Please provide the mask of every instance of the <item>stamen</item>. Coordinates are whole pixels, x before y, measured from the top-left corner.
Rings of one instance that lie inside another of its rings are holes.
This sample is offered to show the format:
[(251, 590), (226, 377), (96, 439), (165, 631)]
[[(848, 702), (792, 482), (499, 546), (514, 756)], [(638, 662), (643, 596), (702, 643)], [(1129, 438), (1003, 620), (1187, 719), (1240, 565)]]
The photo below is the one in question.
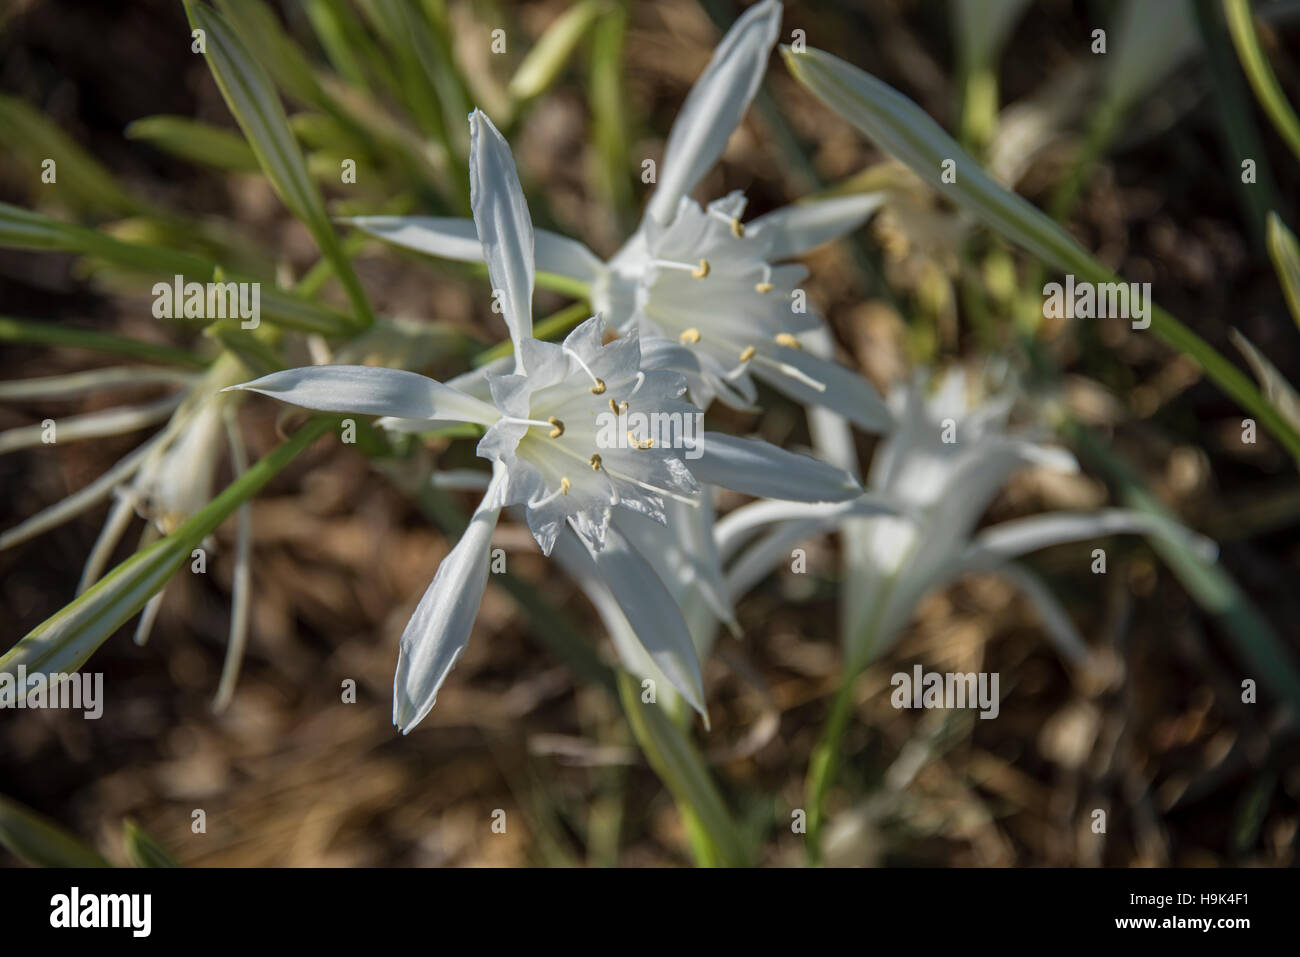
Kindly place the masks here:
[[(638, 370), (636, 383), (629, 395), (629, 399), (635, 396), (646, 380), (645, 372)], [(621, 405), (626, 406), (626, 401)]]
[(683, 344), (697, 344), (701, 339), (701, 334), (697, 328), (692, 327), (685, 330), (680, 334), (679, 339)]
[(654, 438), (639, 439), (629, 430), (627, 433), (627, 438), (634, 448), (641, 450), (646, 450), (654, 447)]
[(593, 453), (588, 462), (593, 471), (599, 471), (602, 466), (602, 457), (597, 453)]
[(771, 280), (771, 266), (765, 263), (763, 266), (762, 280), (755, 285), (755, 290), (760, 294), (765, 294), (769, 293), (773, 290), (774, 286)]
[(710, 208), (709, 213), (710, 217), (729, 226), (733, 235), (737, 238), (743, 238), (745, 234), (745, 228), (743, 223), (737, 218), (728, 216), (720, 210)]
[(776, 334), (775, 339), (778, 345), (794, 349), (802, 349), (802, 346), (798, 339), (788, 333), (782, 333)]
[(610, 411), (617, 416), (619, 413), (619, 409), (618, 405), (613, 398), (609, 398), (609, 404)]
[(565, 428), (563, 422), (552, 415), (547, 421), (554, 427), (549, 434), (549, 438), (559, 438), (564, 434)]
[(707, 259), (701, 258), (698, 265), (667, 260), (657, 259), (651, 261), (653, 265), (661, 269), (670, 269), (689, 272), (696, 278), (704, 278), (709, 274), (710, 266)]
[(603, 394), (606, 390), (606, 383), (600, 378), (596, 376), (582, 358), (574, 351), (567, 347), (562, 347), (563, 352), (568, 356), (574, 359), (595, 383), (590, 390), (591, 393), (597, 395)]
[[(503, 423), (524, 425), (528, 427), (541, 427), (553, 430), (558, 426), (562, 435), (563, 430), (562, 424), (553, 418), (547, 421), (543, 421), (523, 418), (519, 418), (507, 416), (503, 416), (498, 421)], [(559, 436), (552, 434), (552, 438)]]
[(548, 504), (561, 496), (567, 496), (569, 490), (573, 485), (566, 476), (561, 478), (560, 486), (549, 494), (540, 499), (528, 501), (527, 506), (534, 509), (542, 507)]
[(750, 345), (745, 348), (740, 355), (740, 362), (744, 363), (750, 361), (756, 353), (756, 346)]
[(825, 383), (815, 379), (793, 366), (761, 355), (755, 356), (755, 361), (771, 366), (787, 376), (797, 380), (820, 392), (824, 392), (827, 388)]

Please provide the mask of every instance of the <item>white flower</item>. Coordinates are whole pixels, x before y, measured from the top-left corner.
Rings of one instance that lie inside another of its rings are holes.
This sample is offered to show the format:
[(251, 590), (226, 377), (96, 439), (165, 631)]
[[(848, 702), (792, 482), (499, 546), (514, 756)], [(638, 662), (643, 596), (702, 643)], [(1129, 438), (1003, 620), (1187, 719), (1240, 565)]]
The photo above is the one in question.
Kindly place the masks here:
[[(765, 0), (748, 9), (727, 34), (687, 98), (670, 132), (658, 181), (639, 228), (607, 263), (573, 239), (540, 230), (536, 235), (537, 268), (589, 284), (592, 306), (623, 334), (640, 329), (647, 351), (652, 335), (681, 346), (673, 351), (654, 344), (660, 359), (687, 376), (693, 402), (705, 409), (715, 396), (736, 407), (750, 407), (756, 396), (754, 376), (802, 402), (826, 405), (868, 431), (881, 431), (889, 420), (879, 396), (865, 380), (843, 366), (803, 350), (799, 337), (824, 325), (796, 288), (807, 274), (803, 266), (782, 263), (859, 226), (882, 201), (875, 195), (853, 196), (791, 206), (743, 224), (744, 196), (737, 191), (702, 208), (688, 195), (717, 160), (756, 93), (779, 33), (782, 5), (774, 0)], [(444, 258), (473, 261), (482, 259), (472, 222), (456, 218), (383, 216), (352, 218), (351, 223), (388, 241)]]
[[(898, 515), (854, 516), (854, 503), (809, 506), (784, 503), (758, 503), (737, 509), (719, 523), (718, 540), (724, 562), (740, 554), (732, 568), (733, 586), (748, 587), (768, 573), (794, 543), (834, 526), (841, 532), (845, 553), (845, 580), (841, 589), (843, 642), (850, 667), (858, 668), (887, 649), (908, 621), (917, 602), (930, 589), (968, 571), (993, 571), (1011, 580), (1035, 603), (1049, 635), (1066, 656), (1079, 662), (1088, 652), (1067, 614), (1036, 575), (1012, 560), (1023, 554), (1052, 545), (1121, 533), (1157, 535), (1212, 556), (1214, 544), (1178, 525), (1146, 513), (1120, 509), (1055, 513), (1004, 522), (975, 533), (976, 524), (1004, 483), (1016, 471), (1033, 465), (1074, 472), (1078, 465), (1069, 451), (1041, 444), (1033, 434), (1011, 434), (1006, 427), (1012, 401), (1008, 395), (973, 404), (967, 397), (965, 376), (953, 372), (928, 399), (921, 380), (890, 393), (896, 426), (876, 452), (867, 482), (869, 493), (897, 505)], [(830, 427), (822, 433), (823, 453), (842, 464), (852, 453), (851, 437), (842, 426), (838, 437)], [(775, 523), (776, 529), (742, 552), (760, 526)]]
[[(137, 407), (121, 407), (55, 422), (59, 441), (127, 432), (153, 424), (170, 412), (168, 424), (89, 485), (0, 535), (0, 550), (25, 541), (91, 508), (110, 496), (114, 500), (104, 525), (86, 561), (77, 590), (79, 595), (97, 582), (136, 515), (147, 521), (141, 547), (175, 529), (209, 503), (223, 452), (228, 449), (237, 474), (246, 467), (246, 452), (231, 416), (235, 397), (218, 394), (242, 376), (244, 367), (231, 355), (222, 355), (202, 374), (154, 369), (118, 368), (7, 383), (0, 390), (0, 399), (69, 398), (106, 387), (175, 382), (187, 387), (160, 401)], [(247, 504), (238, 509), (231, 620), (225, 665), (215, 701), (217, 711), (225, 707), (233, 693), (247, 636), (251, 520)], [(148, 639), (165, 593), (159, 590), (144, 607), (134, 638), (141, 645)], [(0, 448), (21, 446), (31, 429), (22, 429), (0, 435)]]
[(699, 664), (680, 613), (648, 563), (610, 523), (612, 509), (620, 508), (664, 522), (665, 501), (696, 504), (697, 479), (760, 495), (776, 490), (800, 500), (833, 500), (858, 495), (858, 484), (840, 469), (760, 443), (705, 432), (688, 469), (679, 449), (638, 434), (613, 445), (600, 435), (608, 416), (637, 411), (678, 418), (701, 414), (680, 399), (686, 384), (678, 373), (643, 366), (639, 339), (634, 333), (605, 344), (600, 317), (587, 320), (558, 345), (532, 339), (531, 299), (534, 285), (533, 228), (507, 144), (484, 114), (471, 114), (471, 204), (493, 288), (498, 291), (514, 348), (514, 373), (487, 373), (485, 398), (404, 370), (365, 366), (318, 366), (276, 373), (237, 387), (317, 410), (379, 415), (383, 427), (422, 432), (450, 422), (469, 422), (486, 428), (477, 453), (493, 463), (493, 476), (466, 532), (441, 565), (403, 634), (395, 687), (394, 722), (407, 732), (432, 709), (438, 689), (465, 647), (487, 581), (490, 538), (503, 507), (519, 507), (543, 552), (549, 554), (567, 523), (636, 629), (638, 639), (669, 681), (703, 714)]

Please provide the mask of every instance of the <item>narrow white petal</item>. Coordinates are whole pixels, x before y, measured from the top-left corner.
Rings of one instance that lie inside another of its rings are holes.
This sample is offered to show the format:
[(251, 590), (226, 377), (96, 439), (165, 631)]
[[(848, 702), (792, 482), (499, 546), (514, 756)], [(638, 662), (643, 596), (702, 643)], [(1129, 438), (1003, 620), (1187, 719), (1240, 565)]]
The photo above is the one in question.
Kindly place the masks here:
[[(213, 707), (215, 713), (222, 713), (232, 700), (244, 657), (247, 639), (250, 608), (252, 542), (252, 526), (251, 503), (245, 501), (237, 511), (236, 553), (232, 585), (231, 617), (226, 655)], [(248, 468), (247, 451), (233, 416), (227, 416), (226, 424), (234, 475), (237, 480)]]
[(1023, 554), (1054, 545), (1091, 539), (1114, 534), (1142, 534), (1162, 537), (1179, 547), (1194, 551), (1210, 561), (1217, 556), (1217, 544), (1175, 522), (1153, 514), (1123, 509), (1105, 509), (1090, 512), (1057, 513), (1004, 522), (985, 529), (976, 536), (961, 558), (962, 564), (968, 567), (990, 567)]
[(232, 386), (222, 391), (239, 390), (258, 392), (291, 404), (319, 411), (384, 416), (405, 419), (432, 420), (437, 419), (490, 425), (500, 417), (495, 407), (466, 395), (447, 385), (409, 371), (372, 366), (308, 366), (269, 374), (253, 381)]
[(886, 196), (883, 192), (846, 196), (786, 206), (746, 223), (745, 238), (751, 238), (763, 248), (765, 259), (771, 263), (801, 255), (816, 247), (853, 231), (883, 204)]
[(138, 646), (144, 646), (150, 637), (165, 594), (165, 588), (150, 598), (144, 607), (134, 635), (134, 643)]
[(487, 582), (491, 537), (500, 514), (502, 489), (506, 481), (505, 469), (498, 464), (491, 484), (462, 537), (442, 562), (401, 637), (399, 659), (394, 682), (393, 722), (406, 734), (421, 721), (433, 707), (440, 687), (467, 644)]
[(1019, 588), (1034, 604), (1048, 637), (1061, 655), (1073, 664), (1080, 664), (1090, 659), (1090, 651), (1066, 611), (1038, 575), (1018, 563), (1011, 563), (998, 568), (995, 572)]
[(83, 572), (76, 591), (77, 596), (81, 594), (99, 580), (109, 559), (116, 548), (135, 513), (135, 497), (128, 491), (124, 491), (114, 502), (110, 509), (109, 515), (101, 531), (83, 568)]
[(693, 86), (675, 120), (668, 138), (657, 188), (647, 208), (647, 215), (661, 223), (670, 223), (675, 216), (680, 199), (688, 195), (721, 155), (731, 134), (740, 123), (758, 89), (780, 29), (782, 5), (774, 0), (765, 0), (749, 9), (724, 36), (707, 67)]
[(702, 453), (699, 458), (687, 458), (687, 466), (697, 480), (761, 498), (774, 498), (805, 502), (831, 502), (851, 499), (862, 495), (862, 488), (851, 475), (836, 467), (808, 456), (790, 452), (760, 440), (739, 438), (715, 432), (705, 432), (699, 447)]
[[(465, 218), (410, 216), (367, 216), (343, 220), (378, 238), (396, 245), (433, 256), (465, 262), (484, 262), (483, 247), (474, 220)], [(535, 262), (538, 271), (560, 275), (588, 283), (594, 282), (604, 271), (604, 263), (585, 245), (571, 238), (545, 230), (535, 230)]]
[(714, 524), (714, 538), (721, 560), (727, 562), (748, 538), (765, 525), (792, 522), (815, 521), (820, 527), (830, 527), (850, 517), (865, 517), (884, 514), (898, 514), (900, 505), (868, 492), (849, 501), (812, 503), (797, 501), (763, 500), (747, 504), (733, 510)]
[[(143, 405), (112, 408), (103, 411), (55, 419), (55, 437), (59, 443), (126, 433), (154, 425), (169, 417), (184, 398), (183, 392)], [(0, 432), (0, 454), (43, 444), (46, 429), (40, 423)]]
[(828, 522), (805, 519), (786, 523), (773, 530), (741, 553), (737, 559), (726, 571), (726, 581), (731, 600), (738, 603), (743, 595), (774, 571), (776, 567), (790, 558), (792, 548), (799, 543), (813, 538), (826, 531)]
[(0, 551), (19, 544), (63, 523), (93, 507), (133, 474), (147, 456), (175, 434), (174, 427), (179, 420), (174, 420), (167, 428), (131, 452), (98, 478), (83, 488), (52, 505), (0, 535)]
[(520, 348), (522, 341), (532, 335), (532, 299), (534, 284), (534, 234), (531, 219), (508, 144), (485, 114), (476, 109), (470, 116), (470, 165), (471, 205), (494, 293), (501, 293), (503, 311), (515, 349), (516, 371), (523, 372)]
[(23, 401), (48, 398), (63, 399), (72, 398), (114, 387), (137, 387), (145, 385), (187, 385), (197, 380), (200, 374), (173, 369), (145, 367), (110, 367), (75, 373), (23, 379), (0, 383), (0, 401)]
[(612, 524), (607, 528), (604, 546), (599, 552), (586, 545), (601, 579), (613, 595), (634, 629), (638, 639), (657, 666), (694, 709), (707, 719), (703, 701), (702, 677), (696, 650), (679, 608), (666, 587), (650, 565)]
[[(860, 374), (834, 361), (816, 356), (807, 350), (781, 347), (765, 347), (764, 352), (772, 358), (793, 368), (799, 375), (784, 374), (766, 363), (757, 363), (751, 367), (754, 375), (802, 404), (824, 407), (838, 414), (865, 431), (874, 434), (884, 434), (892, 430), (893, 419), (884, 401), (874, 387)], [(821, 383), (826, 388), (818, 389), (810, 386), (805, 378)]]

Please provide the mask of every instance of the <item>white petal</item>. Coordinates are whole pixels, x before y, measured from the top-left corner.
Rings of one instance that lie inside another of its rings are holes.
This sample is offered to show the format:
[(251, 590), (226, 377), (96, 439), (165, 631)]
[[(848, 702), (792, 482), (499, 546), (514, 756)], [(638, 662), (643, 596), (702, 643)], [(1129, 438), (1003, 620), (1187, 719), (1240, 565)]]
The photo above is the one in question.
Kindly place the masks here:
[(1194, 551), (1212, 562), (1217, 555), (1217, 544), (1175, 522), (1153, 514), (1124, 509), (1104, 509), (1090, 512), (1056, 513), (1009, 521), (989, 527), (978, 534), (961, 558), (963, 566), (976, 568), (994, 566), (1013, 557), (1053, 545), (1124, 533), (1154, 535), (1167, 539), (1176, 546)]
[(471, 205), (494, 293), (501, 292), (503, 311), (515, 349), (516, 371), (523, 372), (520, 344), (532, 334), (532, 299), (534, 284), (534, 234), (531, 219), (508, 144), (485, 114), (476, 109), (470, 116), (470, 165)]
[[(430, 255), (464, 262), (483, 262), (485, 257), (474, 220), (465, 218), (410, 216), (368, 216), (343, 220), (387, 242)], [(535, 261), (537, 270), (544, 273), (553, 273), (589, 283), (594, 282), (604, 271), (604, 264), (589, 248), (575, 240), (547, 230), (535, 230)]]
[(702, 675), (695, 647), (677, 604), (649, 563), (637, 552), (615, 527), (606, 528), (604, 547), (597, 551), (584, 541), (601, 579), (611, 592), (634, 628), (638, 639), (657, 666), (694, 709), (707, 719), (703, 701)]
[(98, 581), (107, 562), (116, 548), (135, 514), (136, 497), (127, 490), (118, 497), (110, 508), (110, 512), (83, 568), (82, 575), (75, 594), (80, 595)]
[(1011, 563), (997, 568), (996, 573), (1017, 586), (1034, 604), (1048, 636), (1062, 656), (1074, 664), (1083, 663), (1091, 657), (1090, 652), (1066, 611), (1039, 576), (1020, 564)]
[(258, 392), (291, 404), (320, 411), (385, 416), (403, 419), (444, 420), (490, 425), (500, 417), (495, 407), (466, 395), (447, 385), (409, 371), (373, 366), (308, 366), (277, 372), (226, 389)]
[(137, 471), (145, 458), (174, 436), (182, 420), (174, 418), (167, 428), (135, 449), (98, 478), (83, 488), (50, 506), (0, 535), (0, 551), (19, 544), (63, 523), (89, 509), (111, 493), (114, 488)]
[(757, 497), (807, 502), (831, 502), (857, 498), (863, 490), (852, 476), (838, 468), (811, 457), (790, 452), (760, 440), (738, 438), (715, 432), (705, 432), (698, 448), (702, 453), (698, 459), (687, 456), (686, 465), (697, 480)]
[[(226, 654), (213, 707), (214, 713), (222, 713), (227, 707), (232, 699), (242, 665), (247, 641), (250, 607), (252, 543), (252, 504), (246, 501), (238, 508), (235, 561), (231, 592), (231, 617)], [(225, 423), (235, 479), (248, 469), (247, 451), (233, 415), (227, 415)]]
[(758, 89), (780, 29), (782, 5), (774, 0), (765, 0), (747, 10), (721, 41), (707, 67), (693, 86), (675, 120), (669, 135), (657, 188), (647, 208), (647, 215), (661, 223), (670, 223), (677, 210), (679, 200), (688, 195), (721, 155), (731, 134), (737, 127)]
[(812, 538), (825, 531), (827, 523), (815, 520), (790, 521), (773, 530), (742, 553), (726, 572), (726, 581), (731, 600), (738, 603), (742, 596), (790, 557), (791, 549), (798, 543)]
[(714, 537), (721, 560), (726, 563), (747, 539), (764, 525), (791, 522), (814, 521), (819, 527), (829, 527), (851, 517), (865, 517), (884, 514), (898, 514), (900, 505), (869, 492), (848, 501), (812, 503), (793, 501), (764, 500), (741, 506), (717, 521), (714, 527)]
[(113, 387), (138, 387), (144, 385), (186, 385), (194, 382), (200, 377), (197, 373), (165, 368), (135, 367), (110, 367), (82, 372), (23, 379), (0, 383), (0, 400), (19, 401), (48, 398), (67, 399)]
[[(754, 375), (802, 404), (822, 406), (840, 415), (866, 432), (877, 434), (889, 432), (893, 426), (893, 419), (884, 401), (871, 383), (854, 371), (836, 362), (816, 356), (807, 350), (765, 345), (762, 353), (794, 369), (796, 374), (784, 374), (766, 363), (756, 363), (750, 366)], [(812, 380), (824, 386), (822, 390), (811, 386), (807, 380)]]
[(497, 467), (488, 490), (460, 540), (442, 562), (401, 637), (399, 660), (394, 682), (393, 722), (406, 734), (425, 717), (434, 705), (439, 688), (465, 648), (487, 583), (491, 537), (500, 513), (500, 492), (506, 481), (504, 468)]
[[(141, 429), (167, 419), (186, 396), (182, 392), (144, 405), (112, 408), (103, 411), (54, 419), (56, 425), (55, 436), (59, 443), (126, 433)], [(43, 444), (46, 429), (39, 423), (0, 432), (0, 454)]]
[(745, 236), (760, 244), (765, 259), (771, 263), (797, 256), (854, 230), (882, 205), (886, 197), (884, 193), (868, 193), (789, 205), (753, 220), (745, 225)]

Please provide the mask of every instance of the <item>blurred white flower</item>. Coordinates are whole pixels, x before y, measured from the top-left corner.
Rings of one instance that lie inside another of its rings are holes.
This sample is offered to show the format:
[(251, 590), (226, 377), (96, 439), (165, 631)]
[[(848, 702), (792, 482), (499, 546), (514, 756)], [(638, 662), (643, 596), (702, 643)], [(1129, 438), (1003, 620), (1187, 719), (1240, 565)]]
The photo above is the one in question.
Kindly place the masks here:
[[(975, 532), (979, 520), (1010, 475), (1024, 468), (1040, 466), (1065, 471), (1077, 471), (1077, 462), (1067, 450), (1046, 445), (1032, 432), (1012, 433), (1006, 426), (1013, 399), (1007, 394), (972, 403), (964, 374), (953, 372), (941, 379), (935, 392), (927, 397), (923, 379), (895, 389), (888, 398), (896, 426), (875, 453), (866, 485), (870, 493), (897, 505), (898, 514), (863, 517), (853, 514), (853, 503), (808, 506), (789, 503), (758, 503), (737, 509), (719, 523), (718, 538), (724, 562), (739, 553), (733, 568), (743, 570), (733, 585), (747, 588), (770, 572), (794, 543), (833, 527), (841, 533), (845, 554), (841, 630), (849, 668), (858, 668), (887, 650), (909, 620), (918, 601), (930, 589), (968, 572), (993, 571), (1016, 583), (1035, 604), (1049, 635), (1064, 655), (1077, 662), (1087, 657), (1087, 649), (1067, 614), (1036, 575), (1013, 559), (1048, 546), (1120, 533), (1154, 534), (1213, 556), (1217, 546), (1181, 526), (1146, 513), (1122, 509), (1052, 513), (1004, 522)], [(828, 459), (843, 464), (854, 455), (848, 430), (823, 421), (818, 443)], [(755, 541), (757, 529), (770, 523), (777, 527)]]
[(486, 428), (477, 453), (493, 463), (493, 476), (466, 532), (441, 565), (403, 634), (395, 684), (394, 722), (407, 732), (432, 709), (439, 688), (466, 645), (487, 580), (491, 535), (503, 507), (519, 506), (542, 552), (550, 554), (566, 524), (576, 535), (602, 579), (635, 627), (638, 640), (672, 685), (703, 714), (700, 668), (684, 622), (659, 577), (609, 519), (616, 506), (664, 522), (666, 501), (697, 506), (698, 479), (760, 496), (775, 491), (805, 501), (856, 497), (861, 487), (841, 469), (758, 442), (705, 432), (688, 469), (677, 448), (639, 436), (613, 446), (599, 435), (602, 417), (632, 409), (674, 417), (701, 414), (679, 398), (686, 386), (680, 374), (642, 366), (639, 338), (634, 333), (605, 344), (600, 317), (587, 320), (558, 345), (532, 339), (533, 228), (507, 143), (483, 113), (471, 114), (471, 207), (494, 290), (498, 290), (514, 350), (514, 373), (485, 375), (490, 401), (408, 371), (370, 366), (316, 366), (278, 372), (236, 387), (316, 410), (379, 415), (381, 427), (422, 432), (450, 422), (469, 422)]
[[(186, 386), (175, 394), (145, 406), (117, 408), (56, 421), (58, 441), (123, 433), (151, 425), (170, 413), (168, 424), (93, 482), (0, 535), (0, 549), (14, 546), (73, 518), (111, 496), (110, 512), (85, 564), (77, 590), (79, 595), (97, 582), (136, 515), (148, 522), (140, 543), (141, 547), (174, 530), (211, 501), (217, 470), (228, 447), (236, 474), (246, 467), (246, 451), (231, 414), (239, 397), (221, 394), (221, 390), (239, 380), (244, 370), (238, 359), (224, 353), (203, 373), (153, 369), (116, 368), (7, 383), (0, 390), (0, 399), (66, 399), (111, 386), (174, 383)], [(238, 510), (231, 618), (227, 655), (214, 706), (223, 710), (233, 692), (247, 636), (251, 522), (247, 503)], [(159, 590), (144, 607), (134, 638), (142, 645), (150, 634), (166, 590)], [(5, 450), (35, 443), (24, 441), (31, 428), (0, 434), (0, 446)]]
[[(704, 409), (717, 397), (735, 407), (751, 407), (756, 395), (754, 376), (801, 402), (828, 406), (867, 431), (880, 431), (889, 421), (881, 399), (868, 382), (847, 368), (801, 349), (800, 336), (824, 325), (798, 285), (808, 273), (804, 267), (786, 261), (856, 228), (879, 206), (880, 196), (858, 195), (792, 205), (743, 224), (745, 197), (737, 191), (702, 208), (689, 195), (720, 156), (758, 89), (779, 33), (782, 5), (774, 0), (752, 6), (729, 30), (687, 98), (670, 131), (657, 184), (639, 228), (607, 263), (578, 241), (544, 231), (536, 232), (537, 269), (587, 283), (593, 305), (620, 333), (641, 332), (644, 351), (655, 350), (655, 361), (685, 374), (693, 401)], [(467, 261), (483, 259), (472, 222), (454, 217), (356, 217), (349, 222), (387, 241), (441, 257)]]

